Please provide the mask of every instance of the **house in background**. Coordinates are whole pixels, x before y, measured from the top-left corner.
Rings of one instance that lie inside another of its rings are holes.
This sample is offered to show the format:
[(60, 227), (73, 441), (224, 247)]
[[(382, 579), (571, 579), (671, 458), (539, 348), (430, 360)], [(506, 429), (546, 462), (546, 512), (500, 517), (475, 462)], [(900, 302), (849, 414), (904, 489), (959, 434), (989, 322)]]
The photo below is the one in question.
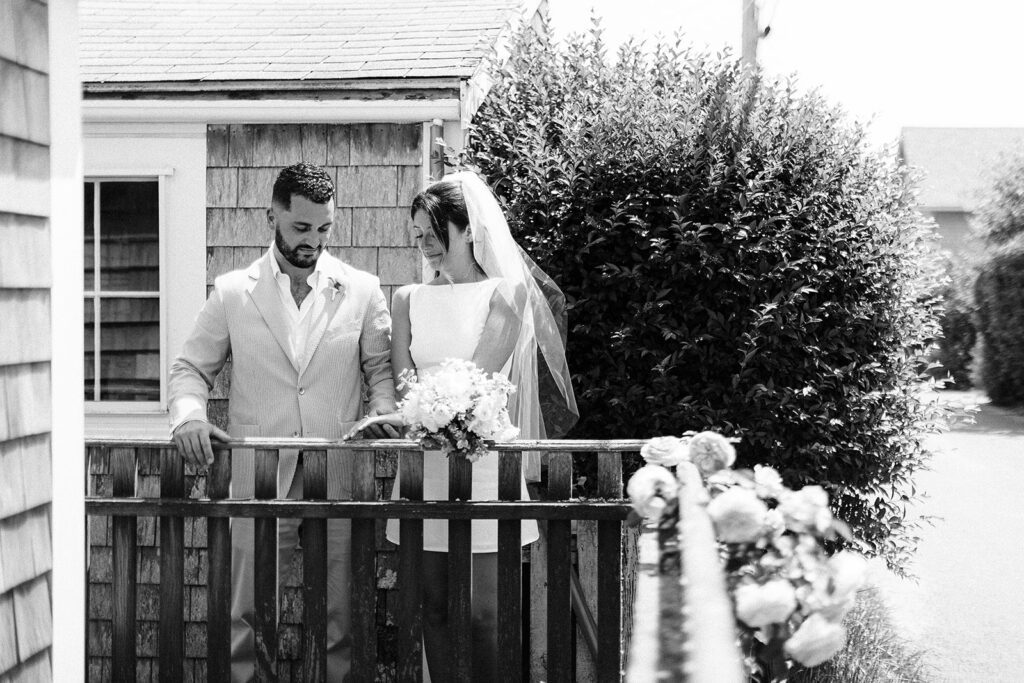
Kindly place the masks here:
[(941, 239), (940, 248), (955, 254), (966, 255), (974, 248), (970, 242), (970, 219), (991, 182), (993, 171), (997, 169), (1003, 157), (1024, 151), (1024, 128), (948, 128), (908, 127), (902, 129), (899, 153), (902, 161), (923, 172), (919, 202), (920, 209), (935, 219)]
[(194, 1), (169, 3), (159, 0), (85, 1), (80, 2), (85, 166), (85, 388), (87, 436), (167, 436), (166, 379), (168, 366), (184, 340), (215, 276), (254, 261), (272, 240), (264, 216), (274, 178), (281, 167), (303, 160), (326, 166), (337, 180), (338, 210), (332, 252), (349, 263), (379, 275), (389, 301), (392, 288), (420, 279), (421, 263), (408, 230), (407, 208), (414, 194), (443, 169), (435, 137), (460, 148), (463, 130), (487, 91), (484, 63), (524, 23), (539, 22), (542, 0), (318, 0)]
[[(436, 137), (460, 148), (464, 129), (486, 93), (485, 63), (524, 24), (538, 23), (542, 0), (264, 0), (80, 1), (84, 176), (84, 375), (86, 437), (167, 437), (166, 372), (192, 327), (215, 276), (257, 260), (273, 239), (264, 217), (274, 180), (281, 167), (302, 160), (325, 166), (337, 181), (337, 216), (330, 252), (355, 266), (379, 275), (388, 301), (395, 287), (422, 280), (422, 260), (411, 236), (408, 211), (413, 196), (444, 168)], [(108, 518), (91, 522), (88, 585), (88, 680), (110, 680), (112, 593), (111, 526)], [(205, 680), (206, 520), (191, 519), (185, 530), (186, 679)], [(156, 677), (158, 568), (155, 523), (142, 521), (138, 552), (138, 678)], [(100, 448), (90, 454), (90, 487), (99, 495), (110, 492), (109, 462)], [(160, 479), (147, 461), (139, 464), (137, 496), (156, 495)], [(301, 572), (282, 575), (282, 604), (301, 605)], [(209, 409), (215, 422), (226, 416), (226, 372), (222, 372)], [(393, 545), (378, 539), (377, 567), (386, 574), (398, 564)], [(283, 643), (301, 628), (301, 612), (282, 611)], [(395, 602), (394, 592), (382, 584), (377, 609), (383, 624)], [(386, 491), (395, 469), (394, 459), (378, 464), (379, 489)], [(389, 640), (384, 634), (380, 651), (386, 659)]]

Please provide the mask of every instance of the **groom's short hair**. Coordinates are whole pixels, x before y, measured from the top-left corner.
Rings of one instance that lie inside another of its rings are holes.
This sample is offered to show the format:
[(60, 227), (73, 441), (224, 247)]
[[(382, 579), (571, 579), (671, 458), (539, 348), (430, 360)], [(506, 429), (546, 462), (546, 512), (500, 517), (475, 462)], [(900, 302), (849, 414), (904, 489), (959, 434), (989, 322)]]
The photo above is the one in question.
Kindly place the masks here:
[(276, 180), (273, 188), (272, 201), (286, 210), (290, 210), (291, 199), (292, 195), (299, 195), (314, 203), (323, 204), (334, 198), (335, 192), (334, 184), (329, 174), (321, 167), (304, 162), (300, 162), (287, 167), (281, 171)]

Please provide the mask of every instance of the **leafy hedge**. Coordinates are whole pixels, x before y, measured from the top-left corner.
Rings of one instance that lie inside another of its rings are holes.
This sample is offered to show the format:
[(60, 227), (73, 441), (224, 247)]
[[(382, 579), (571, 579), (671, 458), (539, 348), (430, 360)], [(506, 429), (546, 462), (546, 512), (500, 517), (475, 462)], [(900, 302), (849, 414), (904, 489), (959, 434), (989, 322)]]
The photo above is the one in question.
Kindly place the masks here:
[(974, 368), (975, 350), (978, 338), (973, 290), (974, 284), (974, 273), (966, 264), (950, 257), (944, 258), (947, 280), (937, 294), (944, 303), (939, 319), (941, 335), (929, 357), (935, 367), (928, 368), (928, 374), (940, 382), (944, 388), (959, 390), (970, 389), (973, 385), (972, 373)]
[(996, 175), (988, 196), (978, 212), (977, 230), (985, 249), (978, 267), (978, 277), (975, 284), (976, 314), (980, 338), (978, 372), (982, 384), (993, 403), (1007, 405), (1024, 403), (1024, 151), (1005, 162)]
[(918, 214), (902, 168), (891, 157), (869, 151), (862, 131), (816, 94), (798, 95), (792, 85), (744, 72), (734, 61), (685, 51), (678, 45), (658, 45), (650, 58), (630, 44), (609, 61), (596, 30), (559, 47), (543, 35), (523, 34), (506, 64), (494, 72), (495, 84), (478, 113), (458, 162), (481, 170), (503, 201), (518, 240), (566, 291), (569, 309), (568, 355), (582, 417), (571, 435), (579, 438), (644, 437), (710, 428), (741, 437), (740, 464), (767, 463), (779, 468), (789, 486), (818, 482), (827, 488), (838, 516), (850, 522), (868, 550), (899, 568), (917, 541), (905, 507), (914, 494), (911, 478), (927, 457), (921, 437), (935, 427), (936, 411), (919, 398), (916, 365), (937, 332), (936, 301), (923, 295), (934, 287), (917, 255), (930, 230)]
[(1024, 235), (990, 250), (981, 266), (975, 286), (975, 297), (977, 301), (977, 317), (981, 340), (979, 370), (981, 382), (992, 403), (999, 405), (1024, 404)]

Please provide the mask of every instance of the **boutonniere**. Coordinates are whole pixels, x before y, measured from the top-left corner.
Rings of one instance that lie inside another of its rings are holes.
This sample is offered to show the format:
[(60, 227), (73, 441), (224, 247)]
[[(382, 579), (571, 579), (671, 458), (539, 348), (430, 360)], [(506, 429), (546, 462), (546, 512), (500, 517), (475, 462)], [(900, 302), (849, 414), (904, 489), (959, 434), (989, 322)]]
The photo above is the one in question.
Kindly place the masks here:
[(345, 291), (345, 287), (343, 283), (332, 278), (329, 280), (330, 298), (332, 302), (334, 301), (336, 296), (344, 296)]

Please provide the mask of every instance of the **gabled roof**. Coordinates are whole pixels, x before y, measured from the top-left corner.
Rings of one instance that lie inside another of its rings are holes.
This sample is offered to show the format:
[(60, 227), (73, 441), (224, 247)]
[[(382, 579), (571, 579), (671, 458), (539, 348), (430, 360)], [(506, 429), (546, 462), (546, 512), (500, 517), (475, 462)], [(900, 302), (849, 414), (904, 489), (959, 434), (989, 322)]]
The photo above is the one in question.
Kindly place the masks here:
[(924, 208), (972, 211), (992, 181), (992, 172), (997, 169), (1003, 157), (1024, 150), (1024, 128), (953, 128), (909, 127), (902, 130), (900, 146), (901, 157), (910, 165), (923, 171), (919, 203)]
[(535, 0), (79, 0), (81, 70), (83, 83), (108, 83), (244, 81), (305, 81), (347, 79), (469, 78), (506, 27), (524, 16), (529, 21), (540, 2)]

